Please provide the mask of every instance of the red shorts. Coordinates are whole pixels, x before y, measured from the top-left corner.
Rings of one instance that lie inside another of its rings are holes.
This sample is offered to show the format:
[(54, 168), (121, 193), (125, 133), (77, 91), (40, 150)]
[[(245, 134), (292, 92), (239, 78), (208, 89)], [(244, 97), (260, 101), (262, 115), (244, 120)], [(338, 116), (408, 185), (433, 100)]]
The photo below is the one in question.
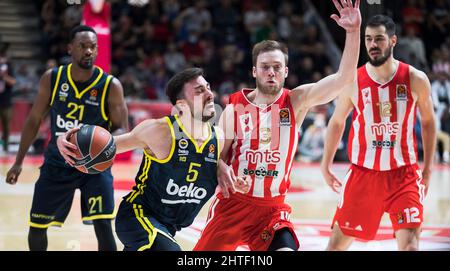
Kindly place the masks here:
[(239, 245), (248, 245), (251, 250), (258, 251), (266, 251), (271, 243), (275, 232), (283, 228), (288, 228), (294, 237), (298, 248), (298, 241), (294, 231), (293, 224), (288, 220), (291, 212), (291, 207), (284, 203), (284, 196), (270, 201), (252, 198), (238, 193), (230, 195), (230, 198), (225, 199), (220, 192), (213, 201), (209, 210), (206, 226), (202, 232), (201, 236), (194, 249), (197, 251), (234, 251)]
[(379, 227), (380, 221), (385, 211), (389, 214), (394, 231), (405, 228), (419, 228), (423, 220), (423, 206), (424, 192), (425, 188), (419, 167), (415, 164), (387, 171), (376, 171), (354, 165), (351, 166), (344, 180), (339, 202), (333, 221), (332, 226), (337, 222), (340, 228), (345, 235), (352, 236), (368, 240), (370, 240), (374, 238)]

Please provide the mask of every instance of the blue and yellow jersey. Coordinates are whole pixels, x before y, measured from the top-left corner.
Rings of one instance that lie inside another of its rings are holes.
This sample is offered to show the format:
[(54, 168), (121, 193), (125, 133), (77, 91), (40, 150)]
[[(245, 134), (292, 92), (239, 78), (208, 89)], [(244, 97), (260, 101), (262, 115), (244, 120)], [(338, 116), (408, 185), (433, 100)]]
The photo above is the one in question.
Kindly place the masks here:
[(157, 159), (144, 151), (143, 158), (135, 180), (136, 184), (131, 192), (123, 198), (128, 202), (144, 206), (144, 210), (149, 211), (151, 216), (155, 217), (161, 223), (174, 230), (179, 230), (190, 225), (205, 203), (214, 195), (217, 184), (217, 169), (219, 154), (219, 144), (214, 128), (210, 126), (209, 138), (200, 147), (196, 142), (186, 131), (177, 116), (165, 117), (172, 134), (172, 142), (169, 156), (163, 160)]
[(75, 127), (79, 127), (83, 124), (97, 125), (109, 130), (111, 125), (109, 117), (108, 106), (108, 95), (111, 81), (113, 76), (107, 74), (100, 68), (96, 66), (93, 74), (91, 78), (84, 82), (75, 82), (71, 77), (71, 64), (52, 69), (51, 75), (51, 96), (50, 105), (51, 139), (45, 154), (45, 161), (52, 165), (68, 167), (59, 152), (56, 145), (56, 140), (58, 136)]

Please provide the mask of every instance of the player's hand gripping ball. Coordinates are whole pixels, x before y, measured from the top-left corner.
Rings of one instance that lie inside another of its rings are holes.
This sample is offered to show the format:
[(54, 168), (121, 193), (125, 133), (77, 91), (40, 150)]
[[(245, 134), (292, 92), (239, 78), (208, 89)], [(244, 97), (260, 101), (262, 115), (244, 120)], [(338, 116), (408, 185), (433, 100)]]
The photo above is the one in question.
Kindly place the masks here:
[(78, 132), (72, 134), (68, 140), (68, 141), (77, 146), (75, 161), (74, 167), (83, 173), (96, 174), (104, 171), (111, 167), (116, 154), (116, 146), (112, 135), (105, 129), (99, 126), (91, 125), (83, 125)]

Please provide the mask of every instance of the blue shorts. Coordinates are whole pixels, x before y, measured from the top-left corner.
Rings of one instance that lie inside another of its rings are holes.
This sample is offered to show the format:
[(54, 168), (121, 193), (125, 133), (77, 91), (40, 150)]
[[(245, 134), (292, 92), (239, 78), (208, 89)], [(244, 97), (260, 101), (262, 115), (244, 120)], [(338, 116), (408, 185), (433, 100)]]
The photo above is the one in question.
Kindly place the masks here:
[(124, 245), (124, 251), (131, 251), (154, 250), (182, 250), (174, 238), (175, 232), (174, 230), (170, 230), (167, 226), (161, 223), (147, 212), (140, 204), (129, 203), (124, 200), (120, 204), (115, 223), (115, 228), (117, 236)]
[(80, 189), (81, 193), (81, 210), (83, 223), (90, 224), (96, 219), (112, 219), (115, 217), (114, 210), (113, 177), (110, 169), (98, 174), (85, 174), (74, 168), (65, 168), (49, 165), (45, 162), (40, 170), (40, 174), (39, 178), (35, 184), (32, 206), (30, 214), (30, 226), (38, 228), (47, 228), (50, 226), (62, 226), (69, 212), (72, 205), (74, 194), (76, 189)]

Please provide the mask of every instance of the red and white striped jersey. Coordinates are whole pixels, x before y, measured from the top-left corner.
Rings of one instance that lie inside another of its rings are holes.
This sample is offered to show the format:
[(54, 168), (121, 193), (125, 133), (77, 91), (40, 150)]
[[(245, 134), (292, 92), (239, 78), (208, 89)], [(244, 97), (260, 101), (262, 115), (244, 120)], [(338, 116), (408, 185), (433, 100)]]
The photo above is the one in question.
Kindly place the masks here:
[(358, 83), (358, 99), (352, 117), (352, 125), (349, 136), (348, 147), (348, 154), (352, 163), (366, 168), (380, 171), (394, 169), (406, 165), (415, 164), (418, 160), (414, 125), (416, 121), (416, 99), (412, 94), (410, 83), (409, 65), (399, 62), (398, 68), (393, 77), (390, 81), (384, 84), (378, 83), (372, 79), (368, 73), (365, 65), (359, 68), (357, 73)]
[(296, 126), (295, 113), (291, 104), (289, 94), (290, 90), (284, 89), (283, 88), (275, 102), (269, 105), (259, 106), (252, 103), (248, 100), (247, 95), (253, 90), (249, 89), (244, 89), (231, 95), (229, 103), (234, 105), (234, 132), (235, 136), (228, 157), (228, 162), (233, 168), (236, 175), (239, 176), (247, 175), (251, 176), (253, 181), (250, 190), (246, 195), (251, 197), (267, 199), (285, 195), (290, 185), (290, 173), (292, 168), (292, 164), (297, 148), (299, 136), (299, 127)]

